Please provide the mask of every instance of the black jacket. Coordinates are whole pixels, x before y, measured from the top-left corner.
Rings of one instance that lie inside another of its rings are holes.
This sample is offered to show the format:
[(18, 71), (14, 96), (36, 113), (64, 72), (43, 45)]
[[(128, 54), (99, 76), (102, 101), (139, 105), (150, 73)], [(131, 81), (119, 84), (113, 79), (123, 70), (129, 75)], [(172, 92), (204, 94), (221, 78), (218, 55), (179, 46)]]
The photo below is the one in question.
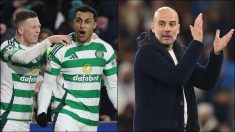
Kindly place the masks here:
[(200, 131), (199, 127), (196, 98), (194, 90), (194, 86), (204, 90), (209, 90), (213, 88), (218, 80), (223, 60), (223, 53), (217, 56), (213, 51), (210, 54), (210, 58), (205, 68), (197, 63), (200, 53), (203, 49), (203, 45), (201, 42), (194, 40), (189, 44), (188, 49), (176, 42), (173, 45), (174, 52), (178, 61), (177, 65), (174, 64), (173, 60), (163, 44), (159, 42), (151, 31), (146, 32), (148, 33), (142, 33), (138, 39), (138, 44), (139, 46), (135, 57), (134, 66), (135, 90), (135, 103), (134, 126), (134, 130), (137, 131), (141, 130), (144, 131), (161, 131), (165, 130), (184, 131), (184, 104), (182, 86), (183, 86), (187, 102), (188, 118), (186, 130), (191, 131)]

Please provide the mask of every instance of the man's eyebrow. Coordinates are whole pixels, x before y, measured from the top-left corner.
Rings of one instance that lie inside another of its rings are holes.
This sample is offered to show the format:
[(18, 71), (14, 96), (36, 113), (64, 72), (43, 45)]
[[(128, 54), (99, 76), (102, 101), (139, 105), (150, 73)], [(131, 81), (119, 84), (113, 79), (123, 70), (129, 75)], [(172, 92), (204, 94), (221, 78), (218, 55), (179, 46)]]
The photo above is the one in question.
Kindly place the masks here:
[(81, 17), (77, 17), (74, 19), (83, 19)]
[(165, 23), (165, 21), (163, 20), (159, 20), (159, 22), (161, 22)]
[[(157, 22), (162, 23), (166, 23), (166, 21), (164, 20), (160, 20)], [(172, 24), (173, 23), (178, 23), (174, 20), (172, 21), (168, 22)]]
[(176, 21), (170, 21), (170, 23), (176, 23)]
[[(79, 20), (84, 20), (80, 17), (77, 17), (74, 19)], [(86, 20), (92, 20), (92, 18), (85, 18), (87, 19), (83, 19)]]
[(87, 20), (92, 20), (92, 18), (86, 18), (88, 19), (84, 19)]

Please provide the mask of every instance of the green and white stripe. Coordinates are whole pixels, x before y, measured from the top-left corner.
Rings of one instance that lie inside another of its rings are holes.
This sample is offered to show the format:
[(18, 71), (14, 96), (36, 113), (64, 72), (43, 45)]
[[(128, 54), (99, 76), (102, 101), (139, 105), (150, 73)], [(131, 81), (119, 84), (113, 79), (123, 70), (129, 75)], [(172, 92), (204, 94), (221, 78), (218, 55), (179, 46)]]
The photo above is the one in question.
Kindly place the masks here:
[(12, 57), (19, 51), (27, 49), (28, 48), (21, 45), (17, 42), (15, 38), (10, 39), (12, 40), (6, 41), (1, 45), (1, 58), (5, 61), (1, 61), (1, 69), (5, 69), (1, 71), (1, 98), (0, 105), (1, 103), (0, 112), (2, 115), (8, 107), (12, 96), (14, 96), (12, 107), (8, 116), (7, 115), (7, 119), (11, 120), (26, 121), (31, 121), (32, 117), (33, 107), (33, 99), (34, 91), (38, 73), (39, 73), (40, 63), (40, 59), (36, 59), (31, 62), (28, 64), (24, 64), (24, 65), (12, 62)]
[(91, 41), (91, 42), (82, 46), (78, 46), (74, 40), (70, 47), (65, 46), (61, 47), (55, 47), (53, 54), (49, 57), (52, 59), (48, 63), (46, 69), (46, 73), (52, 75), (58, 76), (57, 79), (57, 89), (53, 89), (52, 109), (56, 109), (57, 106), (62, 102), (62, 98), (66, 90), (68, 92), (67, 96), (65, 100), (65, 104), (66, 104), (60, 112), (65, 114), (84, 124), (94, 126), (98, 126), (99, 114), (99, 106), (100, 96), (101, 80), (103, 73), (107, 76), (115, 75), (117, 72), (116, 59), (114, 51), (110, 45), (100, 39), (96, 39)]

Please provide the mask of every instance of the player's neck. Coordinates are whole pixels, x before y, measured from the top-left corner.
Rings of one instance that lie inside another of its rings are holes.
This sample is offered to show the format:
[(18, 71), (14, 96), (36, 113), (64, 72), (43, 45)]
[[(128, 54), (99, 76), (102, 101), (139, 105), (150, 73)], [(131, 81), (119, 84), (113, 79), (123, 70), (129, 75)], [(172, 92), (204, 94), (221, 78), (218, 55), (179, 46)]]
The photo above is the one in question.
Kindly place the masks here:
[(16, 39), (20, 44), (25, 46), (28, 47), (30, 46), (30, 44), (26, 42), (24, 38), (22, 37), (24, 36), (16, 35), (15, 37)]
[(78, 41), (76, 41), (79, 46), (81, 46), (89, 44), (91, 42), (91, 38), (83, 42), (79, 41), (79, 39), (76, 40)]

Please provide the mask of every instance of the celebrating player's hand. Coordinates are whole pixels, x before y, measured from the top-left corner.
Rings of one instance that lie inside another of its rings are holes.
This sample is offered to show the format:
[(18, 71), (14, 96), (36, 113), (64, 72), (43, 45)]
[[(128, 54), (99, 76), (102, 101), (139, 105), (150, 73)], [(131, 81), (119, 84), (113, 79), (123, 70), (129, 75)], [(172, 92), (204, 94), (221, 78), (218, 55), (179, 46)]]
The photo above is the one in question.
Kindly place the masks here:
[(190, 28), (192, 36), (194, 40), (198, 40), (198, 41), (202, 42), (203, 38), (203, 26), (202, 13), (200, 13), (195, 20), (194, 25), (195, 26), (190, 25)]
[(67, 35), (55, 35), (48, 37), (48, 38), (51, 43), (59, 43), (65, 45), (71, 44), (72, 43), (72, 39)]
[(37, 120), (38, 125), (42, 127), (46, 127), (48, 122), (47, 119), (47, 114), (43, 112), (44, 113), (42, 113), (38, 115), (36, 120)]
[(217, 28), (214, 42), (214, 53), (217, 55), (219, 55), (222, 50), (226, 47), (232, 36), (234, 31), (234, 29), (231, 29), (226, 35), (221, 38), (220, 37), (220, 30), (218, 29)]

